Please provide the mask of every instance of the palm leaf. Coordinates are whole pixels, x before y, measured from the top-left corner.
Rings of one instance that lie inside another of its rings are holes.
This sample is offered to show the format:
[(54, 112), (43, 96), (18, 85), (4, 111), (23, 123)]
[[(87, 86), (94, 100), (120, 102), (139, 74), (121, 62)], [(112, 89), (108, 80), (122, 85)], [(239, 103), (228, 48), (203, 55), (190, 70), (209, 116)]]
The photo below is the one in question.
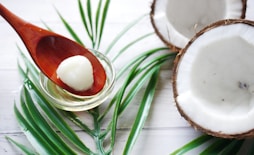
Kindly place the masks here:
[(58, 14), (58, 15), (60, 18), (62, 22), (70, 34), (74, 39), (78, 44), (79, 42), (79, 44), (84, 46), (83, 42), (81, 40), (78, 36), (77, 34), (70, 25), (63, 17), (60, 13), (56, 10)]
[[(139, 67), (135, 72), (135, 77), (140, 76), (138, 75), (142, 73), (142, 75), (139, 79), (135, 78), (135, 83), (133, 84), (135, 87), (130, 88), (130, 90), (128, 94), (126, 96), (122, 103), (120, 108), (119, 109), (119, 115), (123, 112), (131, 101), (137, 94), (137, 93), (142, 87), (150, 76), (153, 76), (150, 74), (153, 74), (155, 68), (156, 70), (158, 66), (160, 67), (163, 63), (167, 61), (171, 58), (174, 58), (174, 54), (167, 54), (158, 57), (152, 61), (148, 63), (143, 66)], [(153, 89), (150, 90), (153, 91)]]
[[(33, 97), (37, 100), (37, 102), (46, 114), (49, 119), (55, 126), (58, 130), (62, 132), (62, 134), (81, 150), (85, 152), (85, 153), (92, 154), (90, 150), (85, 146), (74, 132), (58, 113), (51, 105), (43, 95), (38, 88), (40, 87), (38, 82), (39, 75), (29, 74), (26, 74), (24, 70), (19, 65), (19, 69), (25, 79), (25, 84), (26, 88), (30, 89), (32, 92), (28, 93), (26, 92), (25, 96), (33, 92)], [(35, 109), (32, 110), (36, 110), (34, 106), (33, 104), (35, 103), (34, 101), (30, 99), (27, 103)], [(30, 70), (34, 70), (38, 69), (33, 66), (35, 65), (30, 65), (32, 66), (28, 66), (28, 72), (29, 73)], [(28, 64), (32, 64), (28, 62), (30, 61), (25, 57), (23, 57), (27, 63)], [(34, 111), (31, 113), (35, 114), (39, 114), (39, 111)], [(43, 122), (46, 124), (48, 123), (44, 120), (45, 121), (41, 120), (38, 122)], [(31, 123), (34, 120), (30, 119)], [(35, 83), (33, 83), (33, 81), (38, 81)], [(44, 127), (40, 127), (41, 130)], [(22, 102), (22, 98), (21, 96), (21, 100)], [(32, 72), (33, 73), (36, 71)], [(42, 116), (37, 116), (40, 117)]]
[(219, 153), (224, 147), (228, 145), (231, 140), (225, 139), (216, 139), (212, 144), (207, 147), (204, 151), (199, 154), (203, 155), (214, 154), (219, 154)]
[(27, 89), (25, 86), (21, 94), (22, 108), (26, 117), (29, 121), (31, 125), (34, 129), (36, 131), (54, 148), (55, 148), (56, 151), (62, 154), (75, 154), (58, 135), (51, 127), (40, 113), (40, 112), (33, 103), (32, 105), (33, 101), (30, 94), (29, 94)]
[[(143, 127), (150, 110), (151, 105), (153, 100), (160, 67), (163, 63), (175, 57), (176, 53), (164, 54), (155, 55), (160, 51), (169, 49), (165, 47), (159, 47), (142, 52), (142, 54), (132, 59), (132, 61), (120, 70), (117, 75), (117, 80), (124, 78), (122, 85), (116, 93), (112, 94), (112, 98), (106, 109), (100, 112), (100, 108), (95, 108), (85, 112), (93, 118), (93, 130), (73, 112), (67, 112), (55, 109), (43, 94), (39, 88), (39, 72), (37, 68), (25, 54), (19, 49), (22, 60), (18, 62), (18, 69), (21, 75), (24, 79), (24, 87), (21, 91), (20, 103), (21, 107), (19, 108), (15, 105), (14, 109), (18, 122), (29, 140), (37, 152), (35, 152), (11, 139), (7, 139), (15, 145), (28, 154), (40, 153), (51, 154), (61, 153), (62, 154), (75, 154), (76, 149), (86, 154), (111, 154), (115, 146), (117, 130), (117, 125), (119, 120), (119, 116), (125, 112), (127, 108), (134, 100), (140, 90), (146, 88), (128, 137), (123, 153), (128, 155), (131, 151)], [(83, 24), (88, 36), (92, 43), (92, 48), (98, 49), (101, 43), (110, 2), (110, 0), (98, 0), (95, 10), (90, 0), (86, 0), (86, 6), (83, 5), (81, 0), (78, 0), (79, 12), (81, 16), (81, 20)], [(173, 155), (180, 154), (184, 154), (208, 142), (213, 142), (205, 147), (201, 154), (231, 154), (239, 151), (244, 144), (244, 140), (230, 140), (220, 139), (205, 135), (203, 135), (181, 147), (172, 153)], [(96, 151), (92, 151), (77, 135), (67, 122), (63, 119), (69, 119), (84, 132), (94, 139), (96, 147)], [(109, 54), (113, 48), (126, 33), (143, 19), (147, 15), (143, 15), (129, 24), (114, 38), (105, 51), (105, 54)], [(114, 56), (113, 61), (117, 61), (125, 51), (127, 53), (129, 48), (136, 45), (141, 41), (152, 35), (154, 33), (148, 33), (138, 37), (118, 50), (119, 52)], [(84, 45), (78, 35), (69, 23), (65, 20), (61, 14), (57, 10), (57, 13), (63, 24), (76, 42)], [(108, 124), (104, 130), (101, 126), (105, 123), (104, 117), (109, 114), (113, 109), (112, 120)], [(250, 149), (248, 153), (252, 154), (254, 149)], [(104, 144), (105, 141), (109, 141), (109, 146)], [(50, 27), (43, 23), (48, 28)], [(25, 65), (23, 67), (22, 61)]]
[(91, 137), (96, 136), (90, 128), (80, 120), (80, 119), (75, 113), (68, 111), (61, 111), (64, 115), (79, 127), (84, 131), (90, 135)]
[(108, 47), (105, 51), (105, 54), (109, 54), (109, 53), (111, 50), (116, 44), (120, 39), (120, 38), (124, 36), (124, 34), (125, 34), (132, 28), (137, 24), (145, 17), (148, 15), (146, 14), (144, 15), (143, 15), (139, 17), (126, 26), (122, 31), (118, 33), (118, 34), (111, 42)]
[(100, 22), (101, 21), (99, 21), (101, 17), (102, 4), (102, 0), (99, 0), (99, 1), (96, 11), (95, 27), (95, 36), (98, 36), (99, 34), (100, 29), (99, 28), (100, 24), (99, 26)]
[[(35, 84), (35, 86), (32, 81), (36, 81), (36, 77), (38, 80), (38, 74), (37, 77), (33, 74), (31, 75), (33, 75), (31, 80), (27, 80), (27, 86), (30, 90), (30, 92), (34, 92), (34, 97), (39, 105), (48, 117), (49, 120), (55, 125), (57, 129), (64, 133), (61, 128), (61, 126), (57, 125), (57, 122), (65, 122), (62, 120), (52, 121), (52, 118), (61, 118), (61, 116), (52, 116), (52, 114), (57, 114), (53, 107), (49, 108), (46, 106), (50, 106), (50, 103), (46, 103), (47, 101), (36, 87), (37, 87), (39, 86)], [(93, 115), (95, 122), (94, 121), (95, 127), (95, 131), (97, 131), (96, 133), (89, 129), (77, 116), (72, 113), (68, 113), (68, 117), (86, 132), (90, 135), (94, 137), (97, 145), (97, 147), (102, 153), (106, 153), (102, 147), (102, 140), (105, 138), (106, 132), (100, 132), (100, 126), (98, 122), (96, 122), (97, 118), (99, 118), (100, 115), (92, 110), (92, 111), (89, 113)], [(24, 60), (27, 61), (28, 68), (28, 72), (30, 70), (36, 70), (35, 67), (30, 67), (31, 65), (26, 57), (23, 57)], [(144, 60), (151, 55), (151, 52), (150, 54), (144, 53), (145, 56), (139, 57), (143, 59), (141, 59), (140, 63), (144, 62), (142, 60)], [(19, 66), (24, 78), (29, 78), (26, 71), (22, 70), (21, 66)], [(138, 69), (138, 72), (135, 71), (136, 73), (133, 72), (133, 76), (130, 76), (132, 80), (128, 81), (130, 82), (134, 79), (136, 79), (134, 75), (140, 72), (142, 70)], [(134, 45), (135, 41), (134, 40), (131, 44), (127, 45), (125, 49), (126, 49), (132, 45)], [(69, 28), (69, 24), (62, 18), (62, 19)], [(128, 98), (134, 97), (136, 95), (132, 94), (134, 95), (128, 95), (129, 97)], [(106, 152), (109, 153), (112, 151), (113, 147)], [(136, 40), (137, 41), (138, 41), (146, 37), (142, 37)], [(113, 133), (112, 137), (116, 137), (115, 136), (114, 130), (112, 133)], [(165, 48), (159, 48), (156, 50), (161, 50)], [(119, 97), (119, 93), (115, 96)], [(123, 89), (123, 94), (125, 90), (126, 89)], [(121, 111), (125, 110), (124, 109), (123, 107)], [(75, 145), (76, 142), (72, 143)], [(143, 84), (146, 81), (144, 80)], [(136, 65), (137, 67), (140, 65)], [(127, 84), (128, 86), (128, 82), (127, 80)], [(141, 88), (141, 84), (139, 88)], [(146, 58), (144, 59), (142, 57)], [(88, 153), (91, 154), (91, 152)], [(157, 52), (152, 52), (155, 53)], [(131, 66), (133, 65), (128, 65)], [(47, 107), (46, 109), (44, 108)], [(67, 128), (69, 127), (64, 127)]]
[(117, 55), (112, 58), (112, 62), (116, 61), (119, 56), (124, 53), (124, 51), (128, 50), (127, 49), (135, 44), (139, 43), (138, 42), (143, 40), (148, 37), (152, 35), (154, 35), (154, 33), (150, 33), (146, 34), (140, 37), (129, 43), (121, 49), (119, 51), (117, 54)]
[(21, 150), (23, 150), (21, 151), (28, 155), (36, 155), (39, 153), (36, 152), (32, 149), (31, 149), (26, 146), (22, 144), (17, 142), (9, 137), (6, 137), (7, 140), (16, 146)]
[(174, 151), (171, 155), (182, 155), (187, 153), (192, 150), (196, 148), (201, 147), (201, 145), (208, 143), (206, 142), (210, 142), (210, 143), (202, 147), (204, 149), (198, 154), (203, 155), (217, 154), (224, 155), (228, 155), (242, 153), (238, 152), (240, 151), (242, 147), (244, 147), (248, 148), (248, 151), (246, 151), (246, 149), (244, 154), (253, 154), (252, 146), (244, 146), (245, 139), (241, 140), (233, 139), (234, 140), (230, 139), (217, 138), (212, 136), (207, 135), (203, 135), (198, 137), (192, 141), (186, 144), (180, 148)]
[(252, 144), (249, 146), (248, 151), (246, 151), (245, 155), (253, 155), (254, 153), (254, 140), (252, 140)]
[(48, 24), (43, 21), (41, 21), (44, 26), (45, 26), (47, 30), (52, 31), (53, 31), (48, 25)]
[(14, 111), (18, 122), (21, 128), (23, 129), (24, 133), (37, 152), (40, 152), (42, 154), (57, 154), (57, 153), (53, 147), (42, 137), (36, 132), (30, 124), (23, 116), (16, 106), (15, 104), (14, 109)]
[(23, 69), (20, 63), (20, 61), (18, 61), (18, 67), (19, 71), (24, 79), (28, 79), (27, 78), (28, 73), (32, 78), (35, 81), (32, 81), (38, 84), (38, 79), (37, 81), (39, 73), (39, 72), (37, 68), (31, 61), (24, 53), (19, 47), (18, 45), (17, 47), (19, 51), (19, 55), (21, 56), (22, 62), (25, 64), (26, 68), (27, 66), (26, 71)]
[[(92, 43), (93, 48), (95, 45), (93, 33), (91, 27), (89, 30), (88, 26), (89, 22), (86, 18), (86, 14), (85, 14), (81, 0), (78, 0), (79, 9), (81, 17), (82, 22), (87, 33), (87, 34), (89, 37)], [(87, 7), (89, 7), (88, 5)]]
[(220, 153), (222, 155), (228, 155), (238, 153), (241, 148), (243, 144), (244, 140), (232, 140), (229, 145), (228, 145), (224, 148), (223, 149)]
[[(97, 37), (97, 49), (100, 45), (101, 41), (104, 28), (107, 15), (109, 9), (110, 1), (111, 0), (106, 0), (101, 16), (100, 26), (97, 27), (99, 27), (98, 31), (99, 30), (97, 34), (98, 34)], [(97, 12), (99, 12), (98, 10)], [(100, 10), (100, 7), (99, 8)]]
[(158, 48), (157, 48), (146, 51), (142, 54), (141, 55), (134, 58), (133, 57), (133, 61), (132, 59), (131, 62), (123, 67), (118, 73), (116, 77), (116, 79), (119, 79), (127, 70), (128, 72), (128, 69), (133, 67), (136, 63), (142, 63), (144, 61), (150, 56), (158, 52), (159, 51), (164, 50), (168, 50), (168, 48), (166, 47), (160, 47)]
[[(132, 72), (136, 72), (135, 68), (141, 65), (147, 58), (153, 54), (154, 54), (159, 51), (167, 49), (167, 48), (162, 47), (164, 48), (158, 48), (150, 50), (147, 51), (142, 54), (136, 58), (132, 60), (129, 64), (127, 64), (118, 72), (117, 79), (119, 79), (123, 74), (123, 73), (128, 71), (129, 73), (130, 75)], [(137, 81), (134, 85), (137, 87), (132, 87), (127, 96), (124, 100), (122, 106), (127, 104), (133, 99), (136, 94), (141, 88), (143, 86), (143, 82), (141, 82), (142, 80), (144, 81), (147, 79), (143, 77), (142, 76), (139, 80), (141, 81)], [(111, 108), (115, 103), (117, 98), (119, 98), (119, 93), (122, 91), (120, 90), (116, 91), (118, 92), (113, 98), (106, 109), (101, 115), (98, 119), (98, 121), (101, 121), (109, 111)], [(121, 114), (121, 112), (126, 108), (122, 108), (122, 110), (120, 109), (118, 113)], [(125, 84), (128, 85), (129, 85), (130, 81), (132, 80), (129, 80), (129, 83)], [(123, 85), (123, 87), (127, 87), (128, 86)], [(130, 69), (133, 71), (129, 71)], [(125, 105), (124, 107), (126, 107)]]
[(143, 127), (146, 119), (149, 113), (149, 110), (151, 106), (155, 92), (155, 87), (159, 72), (159, 66), (153, 68), (154, 71), (153, 71), (148, 85), (146, 89), (146, 91), (143, 97), (143, 99), (140, 106), (134, 123), (131, 129), (131, 131), (125, 146), (123, 154), (126, 155), (128, 155), (133, 147), (137, 138)]
[(37, 101), (37, 102), (46, 114), (48, 118), (63, 135), (79, 149), (85, 153), (89, 154), (93, 154), (91, 150), (86, 146), (83, 143), (75, 133), (70, 127), (62, 118), (58, 113), (51, 105), (49, 101), (47, 101), (47, 100), (36, 86), (31, 82), (30, 81), (28, 87), (33, 89), (30, 90), (33, 91), (35, 95), (36, 96), (34, 96)]
[(90, 28), (91, 36), (94, 36), (93, 22), (92, 19), (92, 11), (91, 4), (90, 0), (87, 0), (86, 6), (88, 7), (86, 7), (88, 20), (90, 22), (88, 22), (90, 27), (88, 28)]

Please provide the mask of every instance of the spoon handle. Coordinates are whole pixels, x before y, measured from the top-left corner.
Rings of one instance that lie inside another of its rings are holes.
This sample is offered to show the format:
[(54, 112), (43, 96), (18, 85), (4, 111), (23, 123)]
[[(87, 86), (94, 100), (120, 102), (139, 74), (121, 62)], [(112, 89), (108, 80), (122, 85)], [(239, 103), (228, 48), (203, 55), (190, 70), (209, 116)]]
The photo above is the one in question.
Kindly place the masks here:
[(31, 55), (35, 55), (36, 47), (37, 44), (42, 37), (50, 35), (55, 35), (54, 33), (47, 31), (41, 28), (31, 24), (22, 19), (13, 13), (1, 4), (0, 5), (0, 14), (12, 27), (18, 34), (27, 48)]
[(27, 24), (28, 24), (28, 23), (20, 18), (14, 14), (1, 4), (0, 5), (0, 15), (13, 27), (18, 34), (21, 33), (21, 29)]

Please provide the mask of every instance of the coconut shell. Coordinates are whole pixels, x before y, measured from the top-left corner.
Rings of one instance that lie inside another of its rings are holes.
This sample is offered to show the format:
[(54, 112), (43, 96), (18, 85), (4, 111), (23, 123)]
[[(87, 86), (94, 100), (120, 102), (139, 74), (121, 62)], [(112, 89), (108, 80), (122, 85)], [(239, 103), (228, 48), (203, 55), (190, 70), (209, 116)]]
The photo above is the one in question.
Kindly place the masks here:
[(241, 23), (249, 25), (254, 27), (254, 21), (247, 20), (241, 19), (228, 19), (226, 20), (222, 20), (214, 23), (206, 27), (199, 32), (190, 40), (186, 46), (186, 47), (179, 51), (179, 52), (174, 62), (172, 82), (174, 99), (176, 103), (176, 106), (178, 110), (182, 117), (183, 117), (188, 121), (191, 126), (200, 131), (205, 133), (216, 137), (227, 138), (234, 138), (238, 139), (249, 138), (254, 136), (254, 129), (252, 129), (243, 133), (233, 134), (226, 134), (218, 132), (215, 132), (210, 129), (204, 128), (196, 123), (192, 121), (192, 119), (188, 117), (184, 111), (183, 111), (179, 105), (178, 101), (175, 99), (177, 98), (179, 94), (178, 93), (176, 81), (177, 81), (178, 65), (184, 55), (187, 51), (187, 50), (195, 40), (201, 36), (208, 31), (214, 28), (226, 25), (235, 24)]
[(163, 42), (174, 52), (180, 52), (178, 51), (182, 48), (176, 46), (170, 42), (167, 41), (159, 31), (155, 23), (154, 17), (155, 13), (155, 7), (157, 0), (153, 0), (151, 7), (150, 18), (151, 22), (155, 32), (157, 35), (161, 40)]
[[(157, 35), (161, 40), (163, 42), (173, 51), (175, 52), (179, 52), (182, 48), (181, 47), (177, 47), (174, 43), (169, 42), (161, 33), (159, 30), (159, 29), (156, 25), (154, 18), (155, 14), (155, 8), (158, 0), (153, 0), (151, 7), (150, 16), (151, 23), (153, 27), (155, 32)], [(245, 18), (246, 10), (247, 0), (242, 0), (242, 12), (240, 18), (240, 19), (244, 19)]]

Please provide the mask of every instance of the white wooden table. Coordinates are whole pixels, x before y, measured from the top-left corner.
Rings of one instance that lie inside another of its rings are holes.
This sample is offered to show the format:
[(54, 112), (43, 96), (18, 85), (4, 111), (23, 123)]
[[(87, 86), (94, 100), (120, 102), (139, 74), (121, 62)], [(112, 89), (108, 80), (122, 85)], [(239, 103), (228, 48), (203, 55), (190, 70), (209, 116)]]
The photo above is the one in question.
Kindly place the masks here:
[[(174, 104), (172, 96), (172, 90), (170, 81), (171, 75), (170, 69), (166, 64), (160, 74), (160, 77), (154, 102), (152, 106), (150, 114), (143, 130), (131, 154), (139, 155), (141, 154), (152, 155), (156, 154), (161, 155), (166, 155), (173, 151), (187, 142), (201, 134), (188, 126), (188, 123), (180, 116)], [(21, 153), (18, 150), (6, 141), (5, 136), (9, 136), (20, 142), (28, 143), (25, 137), (21, 131), (15, 118), (13, 110), (14, 100), (17, 99), (21, 83), (17, 68), (17, 63), (18, 51), (16, 45), (17, 43), (22, 49), (26, 49), (18, 36), (10, 26), (0, 16), (0, 93), (0, 154), (12, 155)], [(61, 22), (54, 8), (57, 8), (62, 15), (73, 25), (76, 30), (83, 32), (82, 25), (80, 19), (77, 2), (76, 0), (38, 0), (34, 1), (30, 0), (1, 0), (1, 3), (24, 19), (39, 26), (43, 26), (42, 21), (46, 22), (53, 30), (69, 37), (68, 33)], [(103, 49), (124, 26), (138, 17), (150, 11), (151, 0), (112, 0), (108, 17), (108, 20), (103, 39), (101, 49)], [(129, 119), (132, 117), (125, 114), (119, 122), (120, 126), (117, 133), (121, 136), (117, 137), (115, 155), (121, 154), (125, 142), (131, 125)], [(142, 34), (153, 31), (148, 15), (147, 18), (138, 24), (118, 46), (122, 46)], [(125, 61), (137, 51), (143, 51), (150, 48), (164, 46), (155, 34), (144, 43), (134, 47), (121, 63), (123, 65)]]

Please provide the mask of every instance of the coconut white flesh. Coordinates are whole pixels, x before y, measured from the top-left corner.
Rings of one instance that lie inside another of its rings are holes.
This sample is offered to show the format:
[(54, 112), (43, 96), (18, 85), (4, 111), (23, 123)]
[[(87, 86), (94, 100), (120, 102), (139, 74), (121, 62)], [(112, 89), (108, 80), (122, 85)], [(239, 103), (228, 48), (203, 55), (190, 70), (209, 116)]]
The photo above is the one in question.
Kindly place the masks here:
[(254, 20), (254, 1), (252, 0), (247, 0), (246, 10), (245, 19), (252, 20)]
[(220, 26), (205, 33), (196, 39), (189, 47), (181, 59), (178, 65), (176, 83), (177, 91), (179, 96), (176, 99), (178, 105), (186, 115), (189, 118), (194, 122), (203, 128), (210, 131), (222, 134), (238, 134), (246, 132), (254, 128), (254, 61), (254, 27), (244, 24), (234, 24), (232, 25)]
[(77, 91), (82, 91), (87, 90), (92, 87), (94, 81), (93, 74), (93, 70), (91, 62), (85, 57), (84, 56), (76, 55), (78, 56), (73, 56), (66, 59), (61, 62), (57, 69), (57, 75), (61, 80), (61, 81), (70, 87)]
[(233, 19), (241, 17), (243, 5), (242, 4), (242, 0), (156, 0), (154, 14), (153, 18), (155, 26), (158, 30), (160, 34), (168, 42), (176, 46), (176, 47), (183, 48), (188, 42), (195, 34), (206, 26), (219, 20), (232, 18)]

